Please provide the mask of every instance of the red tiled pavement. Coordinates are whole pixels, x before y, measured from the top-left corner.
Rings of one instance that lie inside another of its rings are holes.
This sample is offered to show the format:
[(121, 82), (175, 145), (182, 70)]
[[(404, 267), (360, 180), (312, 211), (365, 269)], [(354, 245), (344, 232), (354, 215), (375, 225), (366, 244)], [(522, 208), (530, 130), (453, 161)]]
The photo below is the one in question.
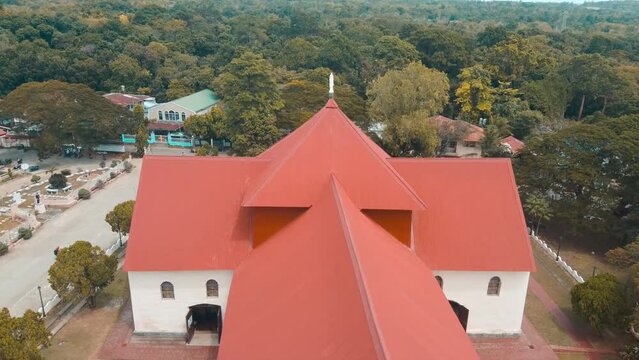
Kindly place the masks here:
[(111, 330), (99, 354), (99, 358), (105, 360), (175, 360), (180, 359), (203, 360), (215, 360), (217, 357), (217, 347), (191, 346), (178, 344), (168, 345), (129, 344), (129, 341), (131, 337), (133, 328), (133, 322), (132, 311), (130, 301), (123, 308), (117, 321)]
[(524, 316), (522, 326), (522, 334), (518, 337), (475, 337), (471, 338), (475, 349), (482, 360), (554, 360), (558, 358), (547, 343), (546, 343), (526, 317)]

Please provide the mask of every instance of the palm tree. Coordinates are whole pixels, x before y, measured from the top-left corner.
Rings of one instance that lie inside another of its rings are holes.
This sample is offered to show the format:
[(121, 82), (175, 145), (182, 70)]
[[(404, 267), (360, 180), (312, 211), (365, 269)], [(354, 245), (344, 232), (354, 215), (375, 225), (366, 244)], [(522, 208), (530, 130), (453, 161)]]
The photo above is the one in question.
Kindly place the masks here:
[(547, 199), (541, 196), (533, 195), (529, 195), (526, 199), (523, 206), (524, 209), (531, 217), (536, 218), (537, 223), (535, 229), (535, 233), (539, 233), (538, 232), (539, 227), (542, 220), (547, 220), (551, 219), (553, 215), (552, 210), (550, 207), (550, 204)]

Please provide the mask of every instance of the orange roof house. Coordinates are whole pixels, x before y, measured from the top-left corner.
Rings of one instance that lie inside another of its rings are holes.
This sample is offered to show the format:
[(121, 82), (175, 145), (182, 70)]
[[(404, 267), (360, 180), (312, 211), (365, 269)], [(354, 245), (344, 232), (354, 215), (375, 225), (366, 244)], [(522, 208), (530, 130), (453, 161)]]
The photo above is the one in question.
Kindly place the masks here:
[[(220, 344), (219, 359), (477, 359), (466, 333), (517, 333), (520, 329), (528, 275), (535, 267), (511, 165), (509, 159), (399, 159), (390, 157), (350, 121), (333, 100), (299, 128), (255, 158), (230, 157), (192, 158), (147, 156), (144, 160), (124, 269), (129, 272), (135, 327), (136, 332), (186, 333), (189, 340), (195, 328), (205, 322), (203, 316), (192, 322), (192, 310), (200, 305), (216, 306), (217, 320), (213, 319)], [(210, 297), (208, 279), (216, 277), (214, 295)]]

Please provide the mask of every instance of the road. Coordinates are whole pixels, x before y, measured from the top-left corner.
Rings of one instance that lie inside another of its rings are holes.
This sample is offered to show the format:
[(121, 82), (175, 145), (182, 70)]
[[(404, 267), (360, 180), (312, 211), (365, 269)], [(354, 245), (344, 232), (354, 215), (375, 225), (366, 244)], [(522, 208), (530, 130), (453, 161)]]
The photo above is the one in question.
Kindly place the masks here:
[(133, 159), (135, 167), (131, 173), (122, 175), (115, 179), (103, 189), (93, 194), (90, 200), (81, 202), (44, 223), (34, 234), (32, 238), (24, 241), (11, 249), (7, 255), (0, 257), (0, 308), (8, 307), (12, 315), (21, 316), (24, 311), (28, 309), (38, 310), (40, 306), (37, 288), (39, 284), (42, 288), (42, 293), (45, 304), (56, 295), (48, 283), (48, 270), (55, 260), (52, 252), (57, 246), (66, 247), (78, 240), (86, 240), (105, 249), (113, 245), (117, 240), (117, 235), (111, 231), (110, 227), (104, 220), (106, 213), (112, 209), (118, 203), (135, 198), (141, 166), (140, 159)]

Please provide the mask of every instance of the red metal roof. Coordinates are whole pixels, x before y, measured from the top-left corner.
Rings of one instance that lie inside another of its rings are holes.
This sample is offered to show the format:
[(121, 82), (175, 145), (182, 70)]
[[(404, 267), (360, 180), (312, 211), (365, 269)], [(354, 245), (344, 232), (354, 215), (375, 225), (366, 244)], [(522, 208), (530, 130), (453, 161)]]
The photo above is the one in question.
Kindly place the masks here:
[(333, 100), (329, 100), (325, 107), (298, 129), (260, 156), (260, 158), (273, 160), (264, 174), (251, 183), (244, 198), (243, 206), (272, 207), (309, 207), (315, 202), (321, 190), (332, 174), (338, 178), (356, 204), (362, 209), (399, 209), (406, 210), (423, 209), (424, 205), (411, 188), (399, 175), (387, 161), (388, 155), (375, 144), (341, 111)]
[(414, 244), (417, 255), (435, 270), (503, 271), (534, 271), (535, 267), (523, 213), (511, 165), (510, 159), (396, 159), (389, 160), (395, 168), (412, 186), (429, 206), (428, 210), (418, 212), (413, 224), (414, 230)]
[(441, 115), (436, 116), (429, 119), (434, 122), (440, 128), (445, 127), (449, 128), (449, 131), (455, 131), (454, 128), (457, 127), (466, 127), (466, 136), (462, 139), (465, 141), (474, 142), (478, 142), (482, 140), (484, 136), (484, 129), (480, 127), (464, 121), (462, 120), (455, 120), (445, 117)]
[(219, 359), (292, 359), (478, 359), (476, 353), (429, 269), (415, 254), (362, 214), (333, 176), (311, 209), (248, 256), (235, 271), (227, 308)]
[(525, 143), (522, 141), (512, 136), (508, 136), (500, 140), (500, 144), (505, 144), (509, 146), (513, 154), (516, 154), (520, 152), (525, 147)]
[(246, 182), (264, 169), (267, 162), (259, 159), (224, 157), (171, 157), (146, 155), (144, 159), (127, 251), (125, 271), (155, 271), (221, 269), (234, 269), (251, 249), (249, 239), (249, 210), (240, 206)]

